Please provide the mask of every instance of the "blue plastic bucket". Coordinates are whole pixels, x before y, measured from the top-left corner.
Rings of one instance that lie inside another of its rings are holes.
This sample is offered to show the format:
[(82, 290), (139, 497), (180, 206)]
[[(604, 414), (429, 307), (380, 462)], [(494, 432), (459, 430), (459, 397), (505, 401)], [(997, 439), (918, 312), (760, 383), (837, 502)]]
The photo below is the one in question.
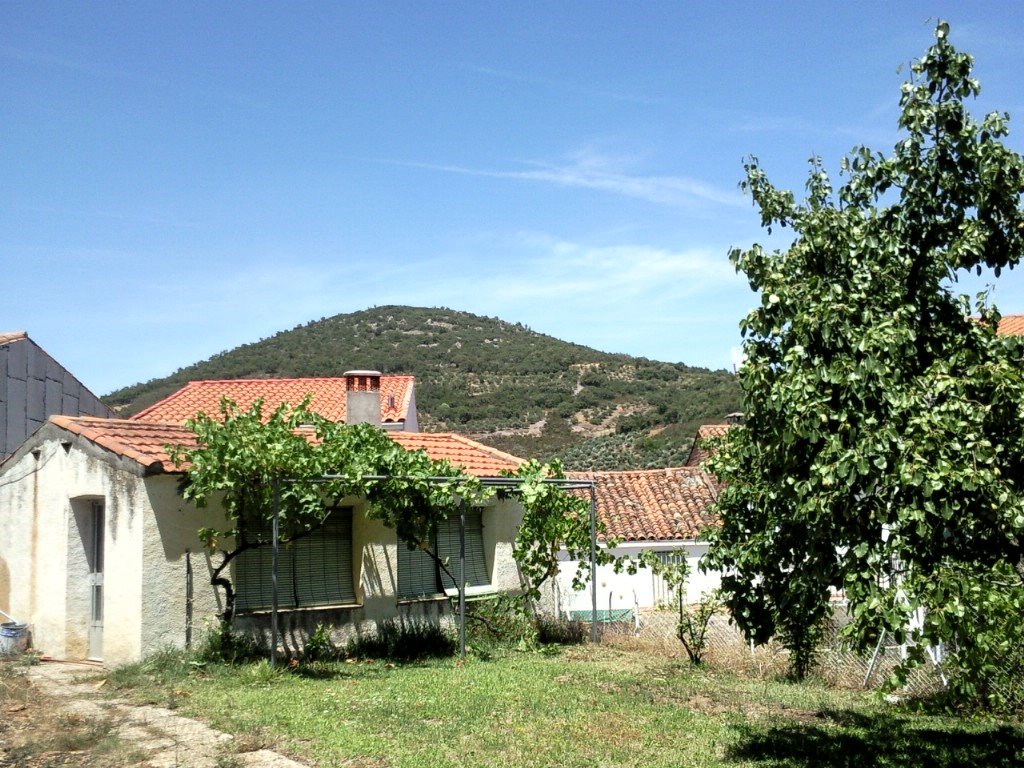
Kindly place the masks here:
[(0, 656), (8, 656), (24, 652), (28, 646), (29, 634), (27, 625), (14, 622), (7, 622), (0, 625)]

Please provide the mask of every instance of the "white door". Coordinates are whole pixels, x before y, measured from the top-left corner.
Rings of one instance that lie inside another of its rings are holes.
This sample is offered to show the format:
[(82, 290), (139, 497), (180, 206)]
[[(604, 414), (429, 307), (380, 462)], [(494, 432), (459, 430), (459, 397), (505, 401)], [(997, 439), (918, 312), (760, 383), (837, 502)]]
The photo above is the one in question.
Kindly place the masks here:
[(103, 502), (93, 501), (91, 507), (89, 532), (86, 540), (87, 558), (89, 569), (88, 582), (90, 593), (90, 609), (88, 639), (88, 658), (92, 660), (102, 660), (103, 644), (103, 575), (105, 520)]

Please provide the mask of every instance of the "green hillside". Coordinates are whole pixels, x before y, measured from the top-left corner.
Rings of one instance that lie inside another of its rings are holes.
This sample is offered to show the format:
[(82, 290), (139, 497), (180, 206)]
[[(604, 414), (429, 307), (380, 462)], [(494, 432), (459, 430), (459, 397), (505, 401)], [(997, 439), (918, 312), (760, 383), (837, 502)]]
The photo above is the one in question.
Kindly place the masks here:
[(676, 465), (684, 460), (697, 424), (721, 419), (728, 412), (739, 410), (740, 394), (736, 379), (730, 373), (601, 352), (534, 332), (522, 325), (452, 310), (389, 306), (321, 319), (223, 353), (175, 372), (170, 376), (117, 390), (103, 399), (122, 414), (131, 414), (171, 393), (190, 380), (262, 377), (337, 376), (352, 368), (416, 375), (416, 393), (421, 429), (458, 431), (520, 456), (561, 457), (571, 469), (631, 468)]

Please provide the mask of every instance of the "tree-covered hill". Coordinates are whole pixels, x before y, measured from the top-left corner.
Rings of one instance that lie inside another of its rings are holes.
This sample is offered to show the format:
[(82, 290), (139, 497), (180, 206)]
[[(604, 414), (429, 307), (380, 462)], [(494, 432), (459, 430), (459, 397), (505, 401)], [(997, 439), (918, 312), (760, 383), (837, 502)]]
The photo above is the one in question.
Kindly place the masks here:
[(122, 414), (131, 414), (173, 392), (190, 380), (265, 377), (337, 376), (350, 369), (375, 369), (385, 373), (414, 375), (421, 428), (459, 431), (520, 456), (562, 457), (571, 469), (665, 466), (683, 462), (696, 425), (740, 409), (740, 392), (733, 374), (602, 352), (537, 333), (522, 325), (452, 310), (388, 306), (325, 318), (219, 354), (169, 375), (113, 392), (103, 399)]

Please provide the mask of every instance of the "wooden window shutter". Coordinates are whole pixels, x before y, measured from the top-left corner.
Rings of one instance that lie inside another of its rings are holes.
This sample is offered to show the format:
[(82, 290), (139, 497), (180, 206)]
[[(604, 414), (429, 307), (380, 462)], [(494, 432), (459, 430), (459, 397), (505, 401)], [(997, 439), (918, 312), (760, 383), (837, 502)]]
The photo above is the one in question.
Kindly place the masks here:
[[(246, 550), (234, 559), (234, 587), (236, 594), (236, 610), (243, 611), (270, 608), (272, 604), (272, 553), (270, 525), (266, 525), (253, 532), (252, 537), (268, 542), (253, 549)], [(294, 608), (293, 590), (289, 551), (285, 545), (280, 548), (278, 583), (279, 608)]]
[(352, 508), (334, 509), (327, 517), (322, 526), (294, 542), (290, 548), (294, 590), (294, 604), (299, 607), (355, 603), (352, 561)]
[(405, 541), (398, 539), (398, 548), (397, 564), (398, 576), (398, 597), (403, 598), (413, 598), (432, 595), (439, 593), (436, 562), (427, 552), (417, 548), (411, 550)]
[[(320, 527), (290, 543), (282, 544), (279, 551), (278, 603), (280, 609), (325, 605), (355, 603), (353, 569), (352, 522), (352, 508), (332, 510)], [(236, 556), (234, 564), (234, 586), (236, 593), (236, 609), (241, 611), (269, 609), (272, 605), (272, 551), (269, 523), (254, 533), (267, 543)]]
[[(466, 562), (465, 579), (467, 587), (478, 587), (490, 584), (483, 542), (482, 509), (475, 508), (466, 511), (465, 534), (465, 546)], [(455, 580), (442, 571), (441, 580), (444, 588), (450, 590), (458, 588), (460, 550), (460, 519), (458, 514), (453, 514), (438, 526), (438, 553), (442, 560), (447, 559), (448, 568)]]

